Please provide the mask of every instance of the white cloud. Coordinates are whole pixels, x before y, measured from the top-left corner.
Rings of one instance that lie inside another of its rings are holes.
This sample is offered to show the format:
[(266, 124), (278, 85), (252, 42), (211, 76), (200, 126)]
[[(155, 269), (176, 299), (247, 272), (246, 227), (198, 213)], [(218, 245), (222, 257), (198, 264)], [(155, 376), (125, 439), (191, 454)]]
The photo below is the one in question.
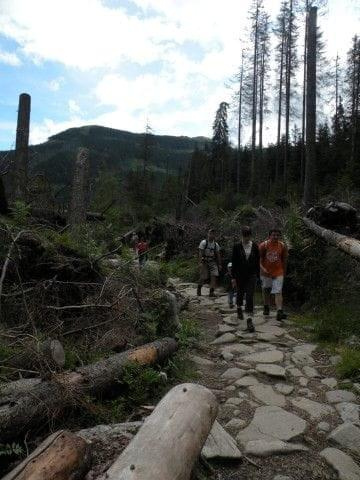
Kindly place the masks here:
[(0, 63), (3, 63), (12, 66), (19, 66), (21, 65), (21, 61), (18, 56), (14, 53), (10, 52), (5, 52), (1, 50), (0, 51)]
[(71, 99), (68, 102), (68, 106), (70, 114), (73, 115), (77, 115), (80, 111), (81, 110), (80, 107), (75, 100)]
[(57, 77), (59, 78), (55, 78), (48, 82), (47, 81), (47, 85), (48, 89), (54, 92), (57, 92), (65, 82), (65, 81), (64, 77)]

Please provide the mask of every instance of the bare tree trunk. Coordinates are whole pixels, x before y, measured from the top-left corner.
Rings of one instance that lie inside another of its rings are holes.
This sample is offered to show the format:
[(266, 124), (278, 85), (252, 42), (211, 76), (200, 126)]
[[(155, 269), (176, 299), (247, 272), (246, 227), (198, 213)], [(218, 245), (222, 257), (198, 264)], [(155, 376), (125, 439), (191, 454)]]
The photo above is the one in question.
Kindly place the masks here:
[(280, 67), (279, 90), (278, 112), (277, 135), (277, 145), (278, 151), (276, 156), (275, 173), (275, 185), (278, 186), (279, 176), (279, 169), (280, 151), (281, 129), (282, 104), (283, 75), (284, 67), (284, 60), (285, 38), (285, 20), (283, 16), (282, 23), (282, 33), (281, 52)]
[(307, 62), (306, 115), (306, 165), (304, 189), (303, 202), (304, 206), (308, 208), (314, 203), (315, 197), (315, 184), (316, 162), (316, 81), (316, 54), (317, 32), (317, 7), (311, 7), (309, 14), (308, 37)]
[(339, 98), (338, 89), (339, 73), (338, 68), (339, 70), (339, 57), (338, 53), (336, 57), (335, 72), (335, 121), (336, 129), (337, 131), (338, 123), (338, 116)]
[(288, 37), (286, 59), (286, 101), (285, 134), (285, 149), (284, 154), (283, 177), (283, 186), (285, 194), (287, 190), (287, 183), (288, 177), (287, 170), (289, 158), (289, 131), (290, 109), (291, 83), (292, 61), (292, 35), (293, 13), (293, 2), (294, 1), (290, 0), (289, 14)]
[(156, 480), (189, 480), (194, 465), (209, 434), (217, 413), (217, 400), (211, 391), (204, 387), (196, 384), (182, 384), (175, 387), (162, 399), (153, 412), (148, 418), (132, 441), (106, 473), (106, 479), (111, 480)]
[(257, 79), (257, 69), (258, 47), (258, 31), (259, 9), (259, 4), (257, 4), (255, 21), (254, 40), (254, 48), (253, 71), (253, 78), (252, 101), (252, 133), (251, 156), (251, 162), (250, 185), (250, 191), (251, 195), (254, 195), (255, 183), (255, 175), (256, 153), (256, 135), (257, 113), (257, 94), (258, 90)]
[(70, 208), (69, 215), (69, 223), (73, 228), (85, 223), (88, 191), (89, 171), (89, 150), (83, 147), (79, 148), (75, 162)]
[(262, 167), (263, 153), (263, 125), (264, 103), (264, 84), (265, 68), (264, 61), (265, 63), (264, 51), (263, 49), (261, 53), (260, 76), (259, 99), (259, 150), (260, 164)]
[(306, 117), (306, 75), (307, 53), (308, 29), (308, 0), (306, 0), (306, 16), (305, 25), (304, 48), (303, 71), (303, 82), (302, 105), (302, 121), (301, 144), (301, 152), (300, 175), (300, 181), (302, 187), (304, 183), (305, 157), (305, 139)]
[(355, 173), (356, 164), (356, 142), (358, 134), (359, 101), (360, 77), (360, 41), (356, 35), (354, 39), (353, 52), (353, 67), (352, 90), (352, 97), (351, 102), (352, 106), (351, 117), (352, 128), (351, 129), (351, 147), (350, 158), (349, 162), (351, 174)]
[(31, 99), (30, 94), (22, 93), (19, 98), (19, 103), (17, 124), (16, 141), (14, 179), (13, 194), (14, 200), (19, 200), (26, 201), (27, 199), (28, 163), (29, 159), (28, 147), (29, 141), (29, 127), (30, 121)]
[(241, 150), (241, 141), (242, 119), (242, 101), (243, 79), (244, 57), (244, 50), (242, 50), (241, 65), (240, 75), (239, 94), (239, 98), (238, 121), (238, 147), (237, 164), (236, 187), (237, 194), (240, 192), (240, 172)]

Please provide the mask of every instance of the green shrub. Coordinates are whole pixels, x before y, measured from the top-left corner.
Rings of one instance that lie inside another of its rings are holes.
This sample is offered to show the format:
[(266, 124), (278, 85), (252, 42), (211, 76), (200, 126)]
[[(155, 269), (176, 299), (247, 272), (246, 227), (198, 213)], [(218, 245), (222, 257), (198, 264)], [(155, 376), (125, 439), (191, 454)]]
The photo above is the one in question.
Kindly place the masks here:
[(200, 336), (200, 329), (198, 324), (194, 318), (190, 317), (184, 317), (180, 322), (180, 327), (176, 335), (176, 337), (179, 343), (180, 348), (189, 346), (193, 344), (194, 340), (197, 340)]
[(340, 350), (341, 360), (339, 364), (337, 364), (336, 368), (338, 375), (342, 378), (354, 378), (360, 379), (360, 350), (346, 347), (345, 347)]
[(165, 270), (165, 271), (169, 277), (178, 277), (184, 281), (191, 282), (197, 282), (199, 275), (199, 271), (197, 259), (195, 257), (190, 259), (178, 257), (173, 259), (166, 263), (162, 264), (161, 268)]

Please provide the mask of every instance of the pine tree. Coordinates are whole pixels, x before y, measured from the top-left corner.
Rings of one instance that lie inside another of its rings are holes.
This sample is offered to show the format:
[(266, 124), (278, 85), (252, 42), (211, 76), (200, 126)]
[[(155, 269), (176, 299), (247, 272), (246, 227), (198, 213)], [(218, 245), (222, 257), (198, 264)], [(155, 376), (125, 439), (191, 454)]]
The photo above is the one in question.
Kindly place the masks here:
[[(348, 53), (346, 81), (347, 104), (348, 112), (348, 116), (350, 121), (351, 137), (351, 145), (349, 161), (347, 166), (350, 176), (354, 175), (360, 167), (357, 163), (359, 163), (360, 151), (360, 133), (359, 129), (360, 117), (360, 39), (356, 34), (353, 39), (353, 44)], [(357, 175), (357, 179), (358, 181), (360, 176)]]
[(213, 125), (212, 150), (212, 162), (213, 184), (216, 190), (223, 192), (230, 180), (229, 175), (229, 132), (227, 120), (227, 112), (229, 105), (227, 102), (221, 102), (217, 111)]

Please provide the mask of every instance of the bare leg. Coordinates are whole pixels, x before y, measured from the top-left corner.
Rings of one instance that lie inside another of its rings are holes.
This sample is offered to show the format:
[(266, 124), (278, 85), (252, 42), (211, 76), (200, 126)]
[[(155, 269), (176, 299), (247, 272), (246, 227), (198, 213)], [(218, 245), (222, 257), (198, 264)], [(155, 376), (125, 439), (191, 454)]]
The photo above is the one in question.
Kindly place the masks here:
[(262, 290), (263, 294), (263, 297), (264, 305), (269, 306), (270, 306), (270, 295), (271, 289), (270, 289), (267, 288)]
[(277, 311), (280, 310), (282, 310), (283, 306), (283, 298), (282, 293), (278, 293), (280, 294), (275, 294), (275, 302)]

